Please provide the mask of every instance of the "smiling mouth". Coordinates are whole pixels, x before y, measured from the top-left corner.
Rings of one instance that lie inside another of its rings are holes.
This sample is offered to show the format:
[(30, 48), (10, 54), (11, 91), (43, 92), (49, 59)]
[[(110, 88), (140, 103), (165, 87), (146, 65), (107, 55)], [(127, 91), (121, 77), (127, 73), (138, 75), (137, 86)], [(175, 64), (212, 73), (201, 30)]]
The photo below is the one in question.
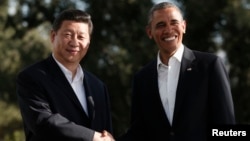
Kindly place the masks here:
[(67, 50), (70, 54), (75, 54), (79, 52), (76, 50)]
[(164, 38), (164, 41), (172, 41), (176, 39), (178, 37), (176, 36), (170, 36), (172, 37)]

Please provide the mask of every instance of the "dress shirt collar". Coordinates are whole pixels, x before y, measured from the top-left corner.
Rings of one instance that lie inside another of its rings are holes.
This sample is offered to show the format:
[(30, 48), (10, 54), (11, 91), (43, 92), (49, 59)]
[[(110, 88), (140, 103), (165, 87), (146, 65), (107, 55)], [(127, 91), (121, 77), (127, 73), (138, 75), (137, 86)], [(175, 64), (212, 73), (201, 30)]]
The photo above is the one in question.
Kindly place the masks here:
[(77, 81), (81, 80), (82, 81), (84, 77), (84, 74), (81, 66), (79, 65), (78, 65), (76, 74), (74, 78), (72, 78), (73, 76), (71, 71), (69, 70), (62, 64), (54, 57), (54, 54), (52, 54), (53, 57), (56, 62), (66, 77), (69, 82), (72, 83), (73, 81)]
[[(172, 58), (174, 58), (178, 60), (180, 62), (181, 62), (184, 50), (184, 46), (182, 43), (181, 45), (173, 56), (172, 57), (171, 56), (169, 60)], [(159, 70), (159, 67), (163, 66), (167, 67), (162, 61), (160, 58), (160, 51), (158, 51), (157, 58), (157, 70)]]

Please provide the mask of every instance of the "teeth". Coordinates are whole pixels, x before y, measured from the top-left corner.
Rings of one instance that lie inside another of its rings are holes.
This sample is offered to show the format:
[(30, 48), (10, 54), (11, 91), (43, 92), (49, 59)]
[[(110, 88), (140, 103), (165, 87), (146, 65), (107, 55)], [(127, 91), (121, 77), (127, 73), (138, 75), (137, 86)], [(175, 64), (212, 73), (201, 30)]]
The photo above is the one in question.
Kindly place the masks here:
[(166, 41), (170, 41), (175, 39), (175, 36), (173, 36), (171, 37), (163, 39)]

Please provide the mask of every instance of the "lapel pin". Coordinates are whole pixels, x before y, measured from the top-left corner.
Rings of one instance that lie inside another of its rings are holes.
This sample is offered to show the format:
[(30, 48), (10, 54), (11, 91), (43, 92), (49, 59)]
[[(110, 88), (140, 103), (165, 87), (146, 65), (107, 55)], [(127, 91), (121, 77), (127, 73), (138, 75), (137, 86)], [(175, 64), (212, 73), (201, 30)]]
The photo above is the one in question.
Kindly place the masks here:
[(187, 68), (187, 71), (191, 71), (193, 69), (191, 68)]

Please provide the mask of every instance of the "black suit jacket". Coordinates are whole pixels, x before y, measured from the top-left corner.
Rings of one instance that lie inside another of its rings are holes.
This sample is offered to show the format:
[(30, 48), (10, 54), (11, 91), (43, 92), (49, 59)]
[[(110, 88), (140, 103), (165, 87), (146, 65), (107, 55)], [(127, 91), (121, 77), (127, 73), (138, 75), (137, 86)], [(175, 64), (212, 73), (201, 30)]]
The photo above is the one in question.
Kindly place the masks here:
[(226, 124), (230, 125), (235, 123), (234, 110), (230, 87), (228, 75), (220, 58), (214, 55), (191, 50), (185, 47), (180, 71), (177, 89), (173, 121), (171, 126), (165, 113), (162, 104), (159, 93), (158, 86), (157, 59), (151, 62), (135, 75), (133, 86), (131, 127), (125, 135), (117, 140), (136, 141), (140, 140), (149, 141), (157, 141), (161, 140), (168, 141), (206, 141), (211, 132), (210, 128)]
[(63, 73), (55, 61), (52, 56), (51, 56), (46, 59), (27, 68), (20, 72), (17, 78), (17, 93), (24, 125), (24, 129), (27, 141), (48, 141), (52, 140), (65, 141), (92, 141), (95, 129), (97, 131), (107, 130), (112, 133), (112, 127), (109, 100), (109, 96), (105, 85), (97, 78), (92, 74), (84, 70), (84, 85), (86, 93), (89, 116), (87, 116), (68, 81)]

